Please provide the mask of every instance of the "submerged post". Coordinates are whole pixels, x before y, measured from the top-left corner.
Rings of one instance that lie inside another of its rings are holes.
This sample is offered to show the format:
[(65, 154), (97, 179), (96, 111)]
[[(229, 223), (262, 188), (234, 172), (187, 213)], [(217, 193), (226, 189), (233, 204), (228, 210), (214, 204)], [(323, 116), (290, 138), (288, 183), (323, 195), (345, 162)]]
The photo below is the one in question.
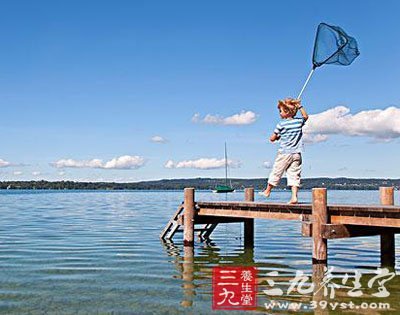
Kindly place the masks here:
[[(244, 244), (245, 248), (250, 248), (254, 247), (254, 219), (245, 219), (244, 222)], [(245, 188), (245, 201), (250, 202), (254, 202), (254, 188)]]
[[(381, 255), (381, 263), (382, 267), (395, 267), (395, 234), (392, 232), (384, 232), (380, 235)], [(383, 205), (394, 205), (394, 187), (380, 187), (380, 203)]]
[(185, 188), (184, 191), (184, 238), (183, 240), (184, 246), (194, 246), (194, 226), (195, 204), (195, 189), (193, 188)]

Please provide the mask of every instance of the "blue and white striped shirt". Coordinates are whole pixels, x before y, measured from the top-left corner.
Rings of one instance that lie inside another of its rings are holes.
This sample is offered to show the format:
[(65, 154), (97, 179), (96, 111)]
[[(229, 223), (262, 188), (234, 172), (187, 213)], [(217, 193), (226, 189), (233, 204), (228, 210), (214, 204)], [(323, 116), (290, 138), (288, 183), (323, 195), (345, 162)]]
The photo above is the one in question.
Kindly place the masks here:
[(280, 145), (279, 152), (285, 154), (302, 153), (303, 149), (302, 137), (303, 133), (302, 132), (302, 128), (304, 125), (306, 120), (303, 118), (295, 118), (291, 119), (284, 119), (279, 122), (276, 126), (274, 131), (280, 138)]

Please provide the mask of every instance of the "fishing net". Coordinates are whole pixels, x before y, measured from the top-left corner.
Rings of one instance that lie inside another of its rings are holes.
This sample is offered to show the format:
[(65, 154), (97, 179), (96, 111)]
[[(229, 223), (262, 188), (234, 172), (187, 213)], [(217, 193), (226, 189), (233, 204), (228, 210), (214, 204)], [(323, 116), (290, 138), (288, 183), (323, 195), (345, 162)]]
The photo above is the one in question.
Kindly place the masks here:
[(346, 65), (350, 65), (356, 57), (360, 54), (358, 49), (356, 40), (352, 37), (346, 34), (344, 30), (337, 26), (332, 26), (321, 22), (318, 27), (314, 47), (313, 56), (313, 60), (312, 60), (314, 68), (318, 67), (324, 64)]

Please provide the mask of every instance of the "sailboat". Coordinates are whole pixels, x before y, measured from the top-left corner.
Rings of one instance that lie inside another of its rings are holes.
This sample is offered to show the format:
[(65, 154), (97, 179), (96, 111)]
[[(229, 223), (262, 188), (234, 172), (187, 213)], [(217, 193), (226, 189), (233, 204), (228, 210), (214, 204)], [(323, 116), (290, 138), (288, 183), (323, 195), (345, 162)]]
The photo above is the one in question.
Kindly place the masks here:
[(225, 185), (217, 185), (214, 191), (213, 189), (214, 194), (215, 193), (225, 193), (234, 192), (235, 190), (233, 187), (232, 189), (231, 182), (229, 186), (228, 183), (228, 166), (227, 153), (226, 142), (225, 145)]

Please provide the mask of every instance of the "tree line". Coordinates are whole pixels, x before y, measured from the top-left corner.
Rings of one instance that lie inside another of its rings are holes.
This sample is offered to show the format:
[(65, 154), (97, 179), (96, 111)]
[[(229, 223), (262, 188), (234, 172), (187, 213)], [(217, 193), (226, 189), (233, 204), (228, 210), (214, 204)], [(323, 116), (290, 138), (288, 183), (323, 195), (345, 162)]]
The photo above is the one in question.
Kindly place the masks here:
[[(212, 190), (218, 185), (225, 184), (225, 179), (219, 178), (191, 178), (189, 179), (167, 179), (152, 181), (130, 182), (126, 183), (108, 182), (89, 182), (67, 181), (47, 181), (43, 180), (37, 181), (0, 181), (0, 189), (15, 189), (70, 190), (181, 190), (187, 187), (193, 187), (200, 190)], [(325, 187), (329, 189), (342, 190), (376, 190), (383, 186), (394, 186), (397, 190), (400, 186), (400, 179), (383, 179), (371, 178), (367, 179), (345, 178), (306, 178), (302, 180), (302, 189), (309, 189), (317, 187)], [(240, 190), (249, 187), (253, 187), (258, 190), (264, 189), (266, 185), (267, 179), (263, 178), (257, 178), (253, 179), (231, 179), (230, 182), (233, 188)], [(286, 179), (283, 179), (277, 188), (286, 189)]]

